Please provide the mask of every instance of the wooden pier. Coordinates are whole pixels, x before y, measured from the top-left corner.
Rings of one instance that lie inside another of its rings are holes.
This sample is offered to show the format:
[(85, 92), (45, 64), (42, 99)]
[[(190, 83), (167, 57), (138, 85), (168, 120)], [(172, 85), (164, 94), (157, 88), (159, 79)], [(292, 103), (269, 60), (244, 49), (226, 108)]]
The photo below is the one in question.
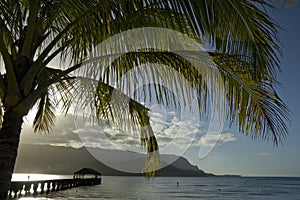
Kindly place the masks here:
[(85, 179), (81, 178), (77, 178), (75, 179), (60, 179), (52, 180), (30, 181), (15, 181), (11, 183), (11, 186), (9, 192), (9, 198), (15, 198), (23, 196), (42, 194), (48, 194), (51, 192), (59, 191), (81, 186), (88, 186), (97, 185), (101, 184), (101, 178), (89, 178)]

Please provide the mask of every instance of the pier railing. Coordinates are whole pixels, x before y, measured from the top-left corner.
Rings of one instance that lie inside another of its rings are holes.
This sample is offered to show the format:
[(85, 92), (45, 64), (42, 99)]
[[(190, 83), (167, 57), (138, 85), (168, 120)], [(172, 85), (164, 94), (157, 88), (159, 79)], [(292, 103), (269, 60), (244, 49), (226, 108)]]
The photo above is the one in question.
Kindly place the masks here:
[(41, 194), (47, 194), (51, 192), (59, 191), (81, 186), (89, 186), (101, 184), (101, 178), (97, 178), (83, 179), (77, 178), (79, 179), (59, 179), (51, 180), (29, 181), (15, 181), (11, 183), (11, 186), (9, 192), (9, 198), (15, 198), (19, 196), (24, 196), (32, 194), (34, 195)]

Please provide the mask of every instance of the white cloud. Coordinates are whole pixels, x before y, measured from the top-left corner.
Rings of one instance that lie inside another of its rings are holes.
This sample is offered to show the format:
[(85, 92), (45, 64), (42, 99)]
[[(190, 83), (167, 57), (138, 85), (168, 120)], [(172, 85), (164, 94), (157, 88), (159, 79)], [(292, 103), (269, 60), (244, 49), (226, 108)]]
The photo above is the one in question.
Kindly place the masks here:
[[(29, 126), (24, 127), (24, 133), (22, 139), (24, 143), (47, 144), (63, 146), (70, 146), (77, 148), (82, 146), (97, 147), (108, 149), (117, 149), (134, 151), (136, 150), (140, 150), (140, 136), (139, 132), (135, 130), (131, 131), (124, 131), (114, 126), (111, 126), (104, 122), (97, 126), (86, 123), (81, 123), (74, 122), (74, 117), (70, 115), (66, 117), (59, 115), (52, 133), (47, 136), (44, 135), (34, 134), (31, 127)], [(221, 135), (219, 138), (215, 135), (208, 135), (204, 136), (207, 124), (201, 123), (194, 117), (188, 117), (184, 114), (177, 113), (173, 111), (164, 111), (164, 113), (152, 113), (151, 115), (152, 127), (157, 138), (160, 149), (166, 149), (170, 148), (170, 152), (164, 152), (169, 154), (175, 147), (179, 149), (185, 149), (192, 145), (195, 146), (211, 146), (215, 144), (219, 145), (236, 140), (233, 134), (226, 133)]]
[(227, 133), (223, 134), (209, 134), (202, 137), (198, 140), (194, 142), (194, 146), (198, 146), (211, 147), (217, 145), (221, 145), (225, 143), (230, 142), (236, 141), (236, 139), (234, 135), (230, 133)]
[[(179, 114), (172, 111), (163, 113), (164, 114), (158, 113), (151, 114), (151, 124), (157, 138), (160, 150), (165, 153), (171, 153), (175, 147), (179, 149), (184, 150), (188, 148), (193, 142), (200, 129), (200, 125), (192, 118), (183, 117), (177, 115)], [(107, 149), (117, 149), (133, 151), (141, 151), (140, 134), (136, 131), (124, 131), (114, 126), (110, 126), (106, 124), (101, 124), (101, 127), (91, 127), (87, 128), (77, 127), (79, 129), (72, 131), (79, 135), (85, 146), (94, 147), (99, 147)], [(181, 117), (184, 119), (179, 119)]]
[(123, 131), (114, 126), (110, 126), (106, 124), (101, 128), (97, 128), (97, 129), (92, 127), (83, 129), (79, 129), (75, 131), (79, 136), (84, 145), (88, 147), (98, 147), (106, 149), (110, 149), (131, 150), (140, 147), (140, 136)]

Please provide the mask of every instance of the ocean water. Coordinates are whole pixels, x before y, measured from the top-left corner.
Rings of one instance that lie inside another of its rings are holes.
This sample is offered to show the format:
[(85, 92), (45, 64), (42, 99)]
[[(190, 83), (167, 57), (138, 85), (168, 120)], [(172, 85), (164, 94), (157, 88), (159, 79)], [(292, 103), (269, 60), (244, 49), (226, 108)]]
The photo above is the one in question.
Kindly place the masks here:
[(130, 199), (134, 200), (141, 199), (176, 199), (180, 200), (187, 199), (211, 199), (222, 200), (227, 199), (234, 200), (253, 199), (264, 200), (268, 199), (273, 200), (300, 199), (300, 178), (280, 178), (248, 177), (164, 177), (157, 177), (153, 180), (149, 180), (143, 177), (117, 177), (103, 176), (101, 185), (86, 187), (80, 187), (52, 193), (45, 195), (40, 195), (36, 197), (23, 197), (19, 199), (32, 199), (65, 200), (70, 199), (79, 200), (114, 199)]

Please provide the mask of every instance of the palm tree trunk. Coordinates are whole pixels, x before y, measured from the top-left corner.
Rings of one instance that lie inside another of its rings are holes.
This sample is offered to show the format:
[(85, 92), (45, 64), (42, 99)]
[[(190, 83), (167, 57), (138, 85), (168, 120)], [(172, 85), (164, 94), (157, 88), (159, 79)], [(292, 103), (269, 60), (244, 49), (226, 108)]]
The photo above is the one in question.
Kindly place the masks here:
[(13, 111), (9, 111), (4, 113), (2, 127), (0, 131), (0, 199), (6, 199), (8, 191), (10, 187), (12, 175), (17, 155), (20, 137), (21, 129), (23, 122), (23, 116)]

